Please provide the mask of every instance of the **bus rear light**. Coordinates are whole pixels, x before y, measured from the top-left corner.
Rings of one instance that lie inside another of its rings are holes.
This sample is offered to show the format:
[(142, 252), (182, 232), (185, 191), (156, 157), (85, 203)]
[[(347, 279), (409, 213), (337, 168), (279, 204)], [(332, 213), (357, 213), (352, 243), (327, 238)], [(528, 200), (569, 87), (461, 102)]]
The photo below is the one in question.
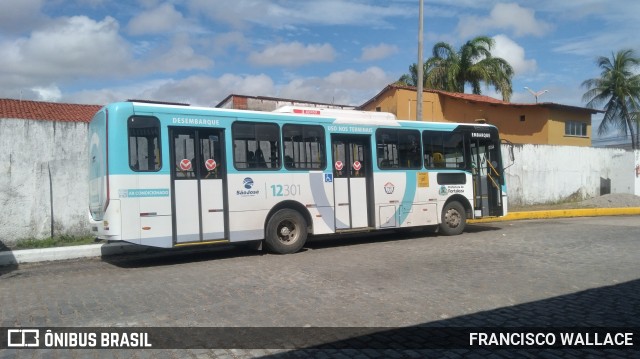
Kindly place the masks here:
[(147, 226), (143, 227), (142, 226), (142, 230), (151, 230), (151, 227)]

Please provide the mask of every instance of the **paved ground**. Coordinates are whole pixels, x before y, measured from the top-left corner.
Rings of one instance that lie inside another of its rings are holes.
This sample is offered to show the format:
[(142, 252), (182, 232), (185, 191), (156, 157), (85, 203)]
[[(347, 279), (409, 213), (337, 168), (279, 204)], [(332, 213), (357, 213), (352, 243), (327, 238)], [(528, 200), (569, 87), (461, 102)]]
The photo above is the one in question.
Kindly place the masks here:
[[(236, 249), (167, 257), (122, 256), (108, 259), (25, 265), (0, 270), (0, 327), (25, 326), (175, 326), (298, 327), (302, 326), (371, 327), (396, 327), (422, 325), (445, 327), (518, 326), (601, 326), (640, 327), (640, 216), (562, 219), (510, 222), (470, 226), (469, 232), (455, 238), (418, 234), (368, 236), (310, 243), (305, 251), (294, 255), (259, 255), (249, 251)], [(639, 352), (566, 350), (471, 352), (463, 350), (451, 351), (386, 350), (382, 351), (326, 350), (221, 350), (175, 351), (3, 351), (1, 358), (45, 356), (54, 357), (87, 357), (225, 357), (285, 356), (344, 357), (510, 357), (516, 354), (534, 357), (582, 357), (586, 354), (631, 357)]]

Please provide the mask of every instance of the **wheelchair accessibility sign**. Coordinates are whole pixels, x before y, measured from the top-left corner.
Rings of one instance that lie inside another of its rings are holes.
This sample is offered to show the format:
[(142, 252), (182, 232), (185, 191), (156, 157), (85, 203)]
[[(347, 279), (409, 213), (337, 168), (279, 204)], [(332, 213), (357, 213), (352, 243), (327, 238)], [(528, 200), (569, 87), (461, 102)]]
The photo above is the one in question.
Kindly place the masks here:
[(333, 174), (325, 174), (324, 177), (324, 181), (328, 183), (333, 182)]

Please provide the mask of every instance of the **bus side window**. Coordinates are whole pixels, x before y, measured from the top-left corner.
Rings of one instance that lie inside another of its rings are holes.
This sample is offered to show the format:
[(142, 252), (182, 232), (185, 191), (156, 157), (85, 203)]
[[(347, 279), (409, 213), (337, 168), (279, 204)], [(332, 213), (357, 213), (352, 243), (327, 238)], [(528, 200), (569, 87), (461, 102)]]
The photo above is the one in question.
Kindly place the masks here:
[(261, 168), (265, 168), (267, 167), (263, 152), (260, 147), (258, 147), (255, 153), (255, 160), (256, 158), (257, 167)]
[(264, 169), (278, 170), (280, 166), (280, 155), (281, 150), (280, 139), (280, 133), (278, 125), (274, 123), (261, 123), (236, 121), (232, 126), (232, 135), (234, 146), (234, 150), (233, 159), (235, 168), (241, 170), (247, 170), (258, 167)]
[(248, 151), (247, 154), (246, 162), (247, 168), (254, 168), (255, 166), (255, 155), (253, 151)]
[(127, 124), (129, 144), (129, 165), (132, 171), (139, 172), (155, 172), (160, 170), (161, 166), (160, 137), (160, 123), (158, 119), (154, 117), (142, 116), (134, 116), (128, 119)]

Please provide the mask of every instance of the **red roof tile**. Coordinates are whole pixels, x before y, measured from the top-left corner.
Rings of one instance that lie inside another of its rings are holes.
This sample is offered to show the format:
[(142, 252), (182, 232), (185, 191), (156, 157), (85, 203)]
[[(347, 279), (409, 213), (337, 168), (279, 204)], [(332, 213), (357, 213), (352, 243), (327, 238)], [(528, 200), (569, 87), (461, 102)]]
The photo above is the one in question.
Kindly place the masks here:
[(76, 122), (89, 122), (95, 114), (102, 106), (100, 105), (90, 105), (29, 101), (10, 99), (0, 99), (0, 118), (8, 118), (55, 121)]
[[(534, 107), (543, 107), (560, 109), (578, 111), (583, 111), (595, 114), (603, 111), (587, 108), (560, 104), (548, 102), (538, 103), (513, 103), (507, 102), (488, 96), (472, 94), (450, 92), (430, 89), (425, 89), (422, 91), (427, 92), (434, 93), (449, 97), (463, 100), (515, 107), (524, 107), (529, 106)], [(384, 93), (392, 89), (404, 89), (412, 91), (416, 91), (415, 87), (392, 84), (386, 86), (383, 90), (363, 104), (357, 107), (356, 109), (363, 109), (365, 106), (374, 101)]]
[(438, 90), (425, 89), (425, 92), (429, 92), (436, 93), (455, 98), (471, 101), (498, 104), (510, 104), (503, 101), (489, 96), (473, 94), (460, 93), (456, 93)]

